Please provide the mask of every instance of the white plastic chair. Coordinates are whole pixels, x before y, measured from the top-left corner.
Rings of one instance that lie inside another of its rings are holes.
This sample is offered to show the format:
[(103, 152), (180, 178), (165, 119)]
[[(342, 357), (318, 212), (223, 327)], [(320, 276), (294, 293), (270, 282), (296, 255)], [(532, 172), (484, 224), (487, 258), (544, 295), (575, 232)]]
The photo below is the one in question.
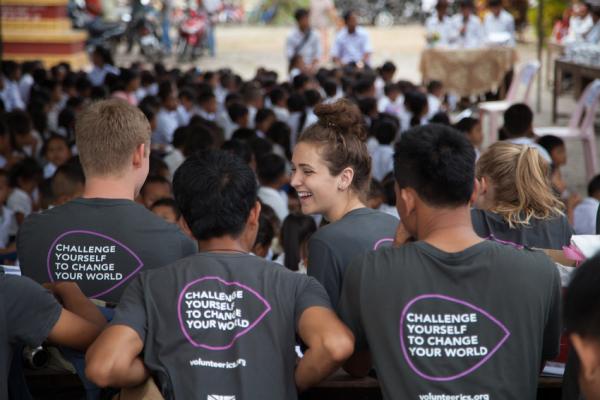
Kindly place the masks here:
[[(497, 140), (498, 132), (498, 119), (511, 105), (517, 102), (521, 102), (529, 104), (529, 96), (532, 84), (537, 73), (540, 68), (540, 63), (536, 61), (531, 61), (522, 66), (512, 81), (506, 96), (504, 100), (498, 101), (492, 101), (479, 103), (478, 107), (482, 117), (487, 115), (488, 123), (488, 144), (492, 144)], [(519, 94), (522, 90), (522, 95), (519, 99)]]
[(596, 143), (594, 125), (597, 110), (600, 103), (600, 79), (596, 79), (587, 86), (583, 92), (577, 103), (576, 108), (571, 117), (568, 126), (564, 127), (558, 126), (544, 127), (534, 128), (535, 136), (553, 135), (561, 138), (565, 140), (578, 140), (582, 141), (584, 154), (586, 174), (589, 181), (598, 171), (598, 167)]

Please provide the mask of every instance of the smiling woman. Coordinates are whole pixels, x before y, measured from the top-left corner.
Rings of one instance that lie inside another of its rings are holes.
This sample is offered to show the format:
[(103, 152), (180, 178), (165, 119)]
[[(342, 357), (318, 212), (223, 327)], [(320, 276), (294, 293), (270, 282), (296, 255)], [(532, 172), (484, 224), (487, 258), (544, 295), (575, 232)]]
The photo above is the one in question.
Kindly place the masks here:
[(360, 112), (357, 106), (347, 100), (340, 100), (332, 104), (320, 105), (313, 110), (318, 117), (318, 122), (308, 127), (300, 137), (293, 153), (292, 162), (293, 166), (291, 183), (299, 195), (303, 214), (322, 214), (330, 224), (318, 230), (309, 242), (307, 271), (324, 285), (334, 306), (339, 297), (344, 270), (353, 258), (367, 251), (374, 249), (377, 243), (386, 238), (393, 238), (398, 220), (392, 216), (367, 208), (365, 204), (365, 197), (369, 184), (371, 168), (371, 160), (365, 143), (366, 132)]

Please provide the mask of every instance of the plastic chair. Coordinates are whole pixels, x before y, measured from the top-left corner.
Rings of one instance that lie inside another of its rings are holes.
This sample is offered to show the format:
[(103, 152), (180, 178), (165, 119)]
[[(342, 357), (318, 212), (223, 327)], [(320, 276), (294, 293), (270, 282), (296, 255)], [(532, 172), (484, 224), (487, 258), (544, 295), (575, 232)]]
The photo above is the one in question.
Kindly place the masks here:
[[(483, 102), (478, 105), (479, 110), (482, 116), (487, 115), (488, 121), (488, 144), (492, 144), (497, 140), (498, 124), (499, 117), (513, 104), (517, 102), (523, 102), (528, 104), (530, 91), (535, 76), (540, 68), (540, 63), (536, 61), (532, 61), (523, 65), (520, 69), (518, 73), (512, 81), (506, 96), (504, 100), (498, 101)], [(518, 94), (522, 89), (523, 95), (519, 99)]]
[(586, 173), (588, 180), (592, 178), (596, 173), (598, 169), (596, 142), (594, 127), (596, 112), (600, 103), (600, 79), (596, 79), (587, 86), (583, 92), (577, 103), (576, 108), (571, 117), (568, 126), (564, 127), (556, 126), (534, 128), (535, 136), (553, 135), (561, 138), (565, 140), (581, 140), (583, 145)]

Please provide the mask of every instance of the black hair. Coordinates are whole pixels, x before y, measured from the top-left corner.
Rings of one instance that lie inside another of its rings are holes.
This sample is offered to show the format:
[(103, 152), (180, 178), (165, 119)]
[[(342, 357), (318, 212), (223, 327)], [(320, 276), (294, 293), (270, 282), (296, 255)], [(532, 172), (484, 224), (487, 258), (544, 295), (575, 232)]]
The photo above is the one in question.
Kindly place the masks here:
[(377, 111), (377, 101), (375, 98), (371, 97), (364, 97), (366, 98), (361, 98), (358, 102), (358, 106), (360, 110), (363, 115), (368, 116), (374, 111)]
[(313, 108), (318, 104), (321, 102), (321, 95), (318, 90), (313, 89), (309, 89), (304, 92), (304, 98), (305, 96), (307, 106)]
[(570, 283), (564, 299), (564, 326), (568, 333), (576, 333), (585, 337), (590, 337), (596, 340), (600, 339), (600, 291), (597, 290), (600, 283), (600, 255), (597, 255), (592, 258), (587, 260), (576, 270), (573, 278)]
[(151, 150), (149, 161), (149, 171), (148, 176), (151, 177), (155, 176), (159, 176), (163, 177), (162, 173), (170, 171), (168, 167), (164, 160), (155, 152)]
[(198, 103), (200, 104), (204, 104), (209, 101), (216, 98), (215, 94), (210, 90), (203, 90), (205, 91), (201, 91), (197, 98)]
[(171, 188), (171, 184), (168, 179), (160, 175), (149, 175), (146, 179), (139, 193), (143, 196), (146, 189), (150, 184), (162, 184), (167, 185)]
[(270, 109), (266, 108), (262, 108), (262, 109), (257, 110), (255, 117), (255, 124), (259, 124), (263, 122), (269, 118), (274, 118), (276, 117), (274, 112)]
[(309, 15), (309, 11), (308, 10), (303, 8), (300, 8), (295, 11), (294, 16), (295, 20), (298, 22), (303, 18), (308, 16)]
[(471, 117), (464, 117), (454, 125), (454, 128), (461, 132), (465, 134), (469, 134), (474, 127), (479, 123), (479, 119)]
[(80, 75), (76, 78), (75, 85), (76, 91), (81, 95), (92, 88), (92, 84), (90, 80), (88, 79), (86, 75)]
[(304, 73), (300, 73), (293, 78), (293, 82), (292, 83), (294, 90), (300, 91), (310, 80), (310, 77)]
[(540, 137), (537, 141), (537, 143), (545, 149), (548, 153), (549, 154), (556, 148), (565, 146), (565, 142), (561, 138), (551, 135), (547, 135)]
[(151, 211), (160, 206), (167, 207), (171, 208), (175, 215), (177, 221), (181, 216), (181, 212), (176, 201), (174, 199), (170, 198), (161, 198), (153, 203), (149, 208)]
[(237, 121), (247, 115), (248, 115), (248, 109), (245, 105), (241, 103), (235, 102), (227, 107), (227, 111), (230, 118), (232, 122), (237, 123)]
[(180, 148), (184, 146), (188, 135), (188, 127), (186, 126), (181, 126), (177, 128), (176, 128), (173, 134), (172, 145), (176, 148)]
[(238, 157), (246, 164), (250, 164), (253, 158), (253, 154), (252, 149), (247, 142), (242, 140), (236, 139), (231, 139), (223, 144), (221, 148), (224, 151), (226, 151)]
[(103, 61), (103, 62), (110, 65), (114, 65), (114, 62), (111, 54), (109, 50), (106, 48), (102, 46), (96, 46), (93, 53), (101, 57)]
[(389, 72), (394, 72), (396, 71), (396, 67), (394, 63), (390, 61), (386, 61), (378, 70), (380, 73)]
[(41, 154), (45, 157), (50, 143), (51, 141), (56, 140), (63, 142), (66, 147), (70, 150), (70, 144), (67, 138), (61, 135), (55, 134), (51, 134), (49, 138), (47, 139), (43, 145), (41, 150)]
[(108, 98), (109, 93), (105, 85), (102, 85), (98, 86), (93, 86), (90, 92), (90, 98), (92, 101), (96, 101), (103, 100), (107, 98)]
[(286, 160), (280, 156), (272, 153), (263, 156), (257, 159), (257, 173), (260, 183), (264, 185), (269, 185), (275, 183), (286, 174)]
[(170, 81), (167, 80), (160, 83), (158, 89), (158, 97), (163, 104), (166, 101), (168, 97), (172, 95), (174, 91), (172, 84)]
[(588, 196), (591, 197), (600, 192), (600, 175), (596, 175), (589, 183), (587, 188)]
[(518, 103), (510, 106), (504, 113), (504, 126), (503, 128), (508, 138), (512, 138), (521, 137), (527, 134), (533, 123), (533, 112), (527, 104), (523, 103)]
[(43, 172), (42, 168), (36, 160), (28, 157), (22, 160), (15, 165), (13, 167), (10, 171), (10, 185), (13, 187), (18, 187), (18, 182), (20, 178), (28, 181), (35, 180), (41, 182), (43, 178)]
[(421, 122), (422, 114), (425, 109), (428, 105), (428, 101), (426, 95), (419, 91), (414, 90), (406, 93), (405, 96), (405, 103), (406, 107), (411, 114), (410, 125), (411, 127), (418, 126)]
[(488, 0), (488, 7), (498, 7), (502, 6), (502, 0)]
[(472, 195), (475, 175), (475, 152), (473, 147), (463, 134), (448, 126), (436, 124), (428, 124), (413, 128), (404, 133), (397, 144), (394, 156), (394, 171), (397, 182), (400, 188), (413, 188), (424, 202), (432, 206), (449, 207), (467, 205)]
[(270, 141), (283, 147), (285, 153), (287, 158), (290, 159), (291, 157), (291, 146), (290, 142), (291, 138), (291, 130), (290, 126), (286, 123), (282, 121), (275, 121), (266, 133), (266, 136)]
[(178, 96), (179, 99), (184, 98), (194, 101), (196, 97), (193, 89), (189, 87), (184, 87), (179, 91)]
[(9, 79), (11, 79), (11, 75), (15, 74), (18, 70), (19, 70), (20, 66), (17, 62), (10, 60), (4, 60), (6, 61), (2, 61), (1, 66), (3, 75)]
[(281, 230), (281, 242), (284, 252), (284, 263), (285, 267), (293, 271), (297, 271), (301, 253), (301, 246), (306, 243), (317, 229), (316, 223), (312, 217), (298, 213), (294, 213), (288, 215), (283, 222)]
[(243, 232), (247, 219), (257, 200), (257, 184), (253, 171), (241, 159), (221, 150), (211, 150), (189, 157), (176, 171), (173, 182), (175, 198), (185, 220), (196, 239), (203, 240), (226, 235), (238, 236)]
[(439, 111), (433, 115), (428, 122), (433, 123), (442, 124), (444, 125), (451, 126), (450, 119), (447, 113), (442, 111)]
[(268, 140), (260, 137), (255, 137), (248, 142), (254, 154), (255, 160), (259, 160), (263, 156), (272, 153), (273, 149), (272, 143)]
[(443, 84), (441, 81), (435, 80), (431, 80), (427, 85), (427, 92), (429, 93), (433, 93), (433, 92), (442, 88), (443, 88)]
[(373, 79), (369, 77), (364, 77), (366, 78), (359, 79), (353, 86), (353, 94), (356, 96), (363, 96), (373, 88), (374, 83), (374, 79)]
[(144, 104), (139, 106), (140, 109), (145, 116), (149, 122), (156, 116), (156, 112), (154, 108), (153, 108), (147, 104)]
[(327, 97), (334, 97), (337, 93), (337, 92), (338, 87), (336, 81), (332, 79), (328, 79), (323, 82), (322, 86), (325, 93)]
[(254, 129), (248, 128), (237, 128), (232, 134), (232, 139), (242, 140), (245, 141), (249, 142), (255, 138), (257, 137), (256, 131)]
[(389, 96), (393, 91), (402, 93), (401, 92), (399, 85), (395, 83), (389, 83), (384, 86), (384, 94), (387, 96)]
[(383, 179), (381, 183), (383, 189), (384, 199), (385, 204), (391, 206), (395, 206), (396, 204), (395, 183), (395, 179), (394, 172), (389, 172)]
[(185, 140), (183, 146), (183, 154), (187, 157), (193, 154), (212, 148), (214, 144), (214, 140), (212, 135), (209, 129), (202, 125), (198, 124), (192, 124), (187, 127), (185, 135)]
[(275, 236), (275, 230), (272, 222), (269, 217), (269, 210), (271, 207), (265, 204), (261, 204), (261, 212), (259, 218), (259, 225), (256, 238), (254, 245), (255, 246), (259, 245), (268, 248), (270, 247)]
[(32, 121), (29, 115), (26, 111), (19, 110), (15, 110), (10, 112), (5, 115), (5, 122), (8, 128), (8, 132), (12, 135), (25, 135), (30, 133), (33, 128)]
[(348, 10), (343, 13), (343, 19), (345, 24), (347, 24), (351, 16), (354, 14), (354, 10)]
[(286, 93), (284, 89), (280, 87), (275, 87), (270, 91), (269, 96), (270, 99), (272, 104), (275, 105), (285, 98), (286, 97)]
[(374, 121), (372, 125), (370, 130), (372, 135), (376, 138), (379, 143), (383, 145), (389, 145), (395, 140), (399, 127), (398, 123), (396, 123), (392, 118), (388, 117), (381, 117)]

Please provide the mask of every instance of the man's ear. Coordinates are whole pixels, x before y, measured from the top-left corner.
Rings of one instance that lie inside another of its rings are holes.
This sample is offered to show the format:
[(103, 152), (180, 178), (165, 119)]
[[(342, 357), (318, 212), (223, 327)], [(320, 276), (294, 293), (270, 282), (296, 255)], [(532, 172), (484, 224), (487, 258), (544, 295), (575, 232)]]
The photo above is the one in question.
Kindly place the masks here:
[(350, 167), (346, 168), (340, 173), (338, 187), (337, 189), (343, 191), (349, 189), (353, 181), (354, 175), (354, 170)]
[(578, 334), (571, 334), (570, 336), (571, 342), (576, 351), (580, 361), (581, 366), (580, 369), (580, 379), (587, 383), (595, 383), (597, 386), (600, 382), (600, 344), (596, 340), (584, 338)]
[(250, 211), (250, 212), (249, 216), (247, 220), (247, 224), (250, 226), (258, 226), (259, 224), (259, 220), (262, 207), (260, 202), (256, 201), (255, 205)]
[[(413, 189), (408, 188), (399, 189), (399, 196), (402, 200), (402, 205), (404, 208), (404, 215), (409, 215), (414, 212), (416, 205), (416, 194)], [(398, 200), (397, 203), (398, 205)]]
[(135, 169), (140, 168), (141, 168), (142, 164), (147, 153), (147, 148), (145, 143), (143, 143), (136, 146), (133, 156), (132, 163)]
[(479, 196), (484, 194), (487, 189), (487, 183), (484, 177), (483, 177), (479, 181), (476, 177), (474, 180), (473, 192), (470, 198), (470, 205), (473, 205), (477, 200)]

